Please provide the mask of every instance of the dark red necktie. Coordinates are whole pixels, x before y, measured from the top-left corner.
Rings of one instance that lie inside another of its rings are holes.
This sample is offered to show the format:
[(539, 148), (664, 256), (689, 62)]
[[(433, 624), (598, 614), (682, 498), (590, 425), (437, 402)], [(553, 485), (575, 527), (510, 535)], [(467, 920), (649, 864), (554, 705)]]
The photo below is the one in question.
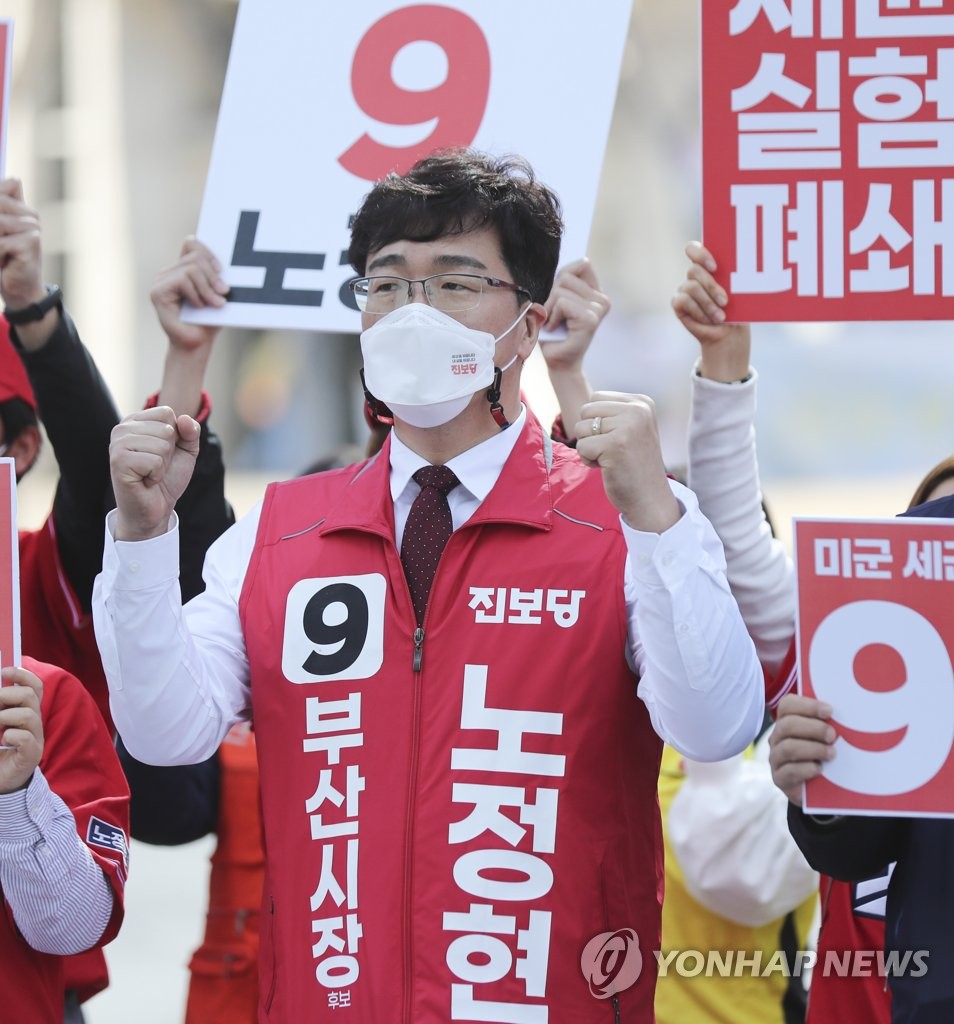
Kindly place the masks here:
[(418, 625), (422, 624), (429, 593), (440, 557), (452, 532), (452, 517), (446, 495), (460, 483), (453, 472), (445, 466), (424, 466), (412, 475), (421, 488), (410, 509), (402, 540), (401, 557), (412, 598)]

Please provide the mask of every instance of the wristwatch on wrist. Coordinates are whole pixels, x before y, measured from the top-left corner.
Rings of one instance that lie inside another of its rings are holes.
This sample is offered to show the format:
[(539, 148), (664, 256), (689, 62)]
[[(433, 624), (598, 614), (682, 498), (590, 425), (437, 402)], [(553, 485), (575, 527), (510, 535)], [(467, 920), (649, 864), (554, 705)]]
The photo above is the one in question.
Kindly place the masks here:
[(63, 293), (61, 288), (57, 285), (46, 284), (47, 292), (45, 297), (39, 301), (19, 309), (13, 310), (6, 308), (3, 314), (9, 324), (15, 326), (20, 326), (41, 320), (53, 308), (62, 306)]

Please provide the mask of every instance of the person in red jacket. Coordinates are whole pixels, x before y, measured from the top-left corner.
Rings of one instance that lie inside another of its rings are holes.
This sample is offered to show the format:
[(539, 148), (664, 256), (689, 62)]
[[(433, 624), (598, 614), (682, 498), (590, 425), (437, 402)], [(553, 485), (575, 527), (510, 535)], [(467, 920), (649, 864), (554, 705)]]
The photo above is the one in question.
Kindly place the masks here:
[[(50, 515), (38, 530), (19, 530), (21, 627), (23, 652), (62, 667), (77, 677), (93, 698), (108, 729), (112, 731), (106, 684), (90, 612), (93, 582), (102, 562), (102, 517), (113, 504), (108, 461), (109, 436), (120, 417), (108, 388), (64, 307), (61, 290), (44, 284), (40, 215), (25, 202), (21, 182), (13, 178), (0, 181), (0, 295), (5, 307), (0, 322), (0, 443), (3, 453), (15, 460), (18, 481), (28, 474), (41, 449), (40, 416), (57, 461), (59, 475)], [(185, 599), (201, 588), (201, 563), (208, 545), (234, 518), (221, 490), (224, 473), (220, 445), (207, 426), (208, 400), (195, 388), (196, 402), (188, 408), (200, 422), (200, 455), (190, 487), (178, 507), (183, 524), (181, 584)], [(68, 1024), (83, 1021), (79, 1005), (107, 986), (109, 977), (102, 951), (95, 949), (67, 960)], [(192, 380), (201, 379), (210, 346), (174, 345), (170, 340), (162, 385), (172, 402), (191, 389)], [(179, 787), (208, 788), (215, 766), (212, 762), (174, 770)]]
[(113, 504), (107, 463), (102, 451), (119, 416), (110, 394), (63, 306), (61, 289), (44, 284), (42, 269), (42, 238), (39, 215), (24, 201), (22, 185), (17, 179), (0, 180), (0, 293), (5, 311), (0, 323), (0, 421), (6, 454), (15, 459), (18, 481), (33, 467), (40, 449), (39, 417), (41, 413), (60, 471), (51, 514), (40, 529), (20, 532), (22, 646), (25, 653), (59, 665), (76, 675), (93, 697), (111, 729), (105, 679), (95, 642), (90, 613), (91, 584), (102, 563), (95, 540), (102, 515)]
[(0, 961), (3, 965), (3, 1019), (31, 1024), (63, 1024), (65, 996), (64, 957), (107, 944), (116, 934), (123, 919), (123, 893), (128, 868), (129, 794), (110, 736), (90, 696), (74, 676), (56, 667), (24, 656), (22, 666), (0, 672), (0, 865), (0, 884), (4, 905), (0, 918)]
[[(40, 412), (60, 471), (51, 513), (39, 529), (19, 531), (21, 638), (23, 653), (62, 667), (79, 679), (92, 697), (110, 732), (112, 728), (105, 678), (96, 645), (90, 607), (93, 580), (102, 563), (98, 545), (103, 513), (113, 504), (106, 453), (110, 431), (120, 417), (111, 396), (64, 306), (60, 288), (44, 284), (42, 269), (42, 235), (39, 214), (25, 202), (19, 179), (0, 180), (0, 292), (5, 314), (0, 319), (0, 442), (6, 455), (14, 459), (18, 482), (33, 468), (41, 447)], [(105, 987), (109, 981), (105, 960), (99, 949), (69, 958), (65, 966), (69, 997), (68, 1022), (83, 1020), (77, 1005)]]

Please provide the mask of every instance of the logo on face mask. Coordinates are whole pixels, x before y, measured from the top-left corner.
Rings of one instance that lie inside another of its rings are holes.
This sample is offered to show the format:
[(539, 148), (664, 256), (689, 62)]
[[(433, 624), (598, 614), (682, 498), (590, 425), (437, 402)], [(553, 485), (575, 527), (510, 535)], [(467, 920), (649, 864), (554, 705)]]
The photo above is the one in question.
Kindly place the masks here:
[(478, 371), (477, 354), (473, 353), (468, 356), (453, 356), (451, 362), (451, 373), (458, 376), (476, 375)]
[[(467, 327), (441, 311), (421, 303), (411, 303), (389, 313), (360, 335), (366, 385), (374, 396), (388, 405), (398, 418), (414, 426), (433, 427), (449, 422), (464, 410), (474, 393), (491, 385), (494, 379), (495, 344), (515, 327), (525, 315), (525, 309), (509, 328), (498, 337)], [(516, 357), (500, 370), (507, 370)]]

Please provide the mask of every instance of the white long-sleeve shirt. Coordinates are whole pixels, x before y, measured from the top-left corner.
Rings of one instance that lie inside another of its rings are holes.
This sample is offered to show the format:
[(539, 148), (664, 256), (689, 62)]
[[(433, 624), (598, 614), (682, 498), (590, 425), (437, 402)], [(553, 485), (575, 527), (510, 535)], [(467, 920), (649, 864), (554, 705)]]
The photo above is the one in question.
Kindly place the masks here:
[[(796, 846), (787, 828), (787, 798), (773, 783), (767, 763), (767, 732), (751, 761), (738, 757), (720, 764), (686, 763), (686, 780), (671, 805), (667, 823), (670, 842), (684, 872), (687, 889), (707, 908), (734, 921), (754, 926), (780, 917), (801, 903), (817, 886), (817, 876)], [(757, 376), (754, 370), (746, 382), (729, 384), (705, 379), (692, 371), (692, 406), (690, 419), (688, 480), (703, 510), (723, 541), (730, 584), (765, 669), (774, 675), (787, 652), (795, 632), (795, 582), (793, 565), (780, 542), (774, 538), (764, 513), (757, 458), (755, 427)]]
[(763, 510), (755, 440), (757, 376), (754, 370), (746, 382), (729, 384), (706, 380), (693, 371), (689, 440), (688, 483), (697, 496), (701, 510), (718, 533), (724, 547), (729, 582), (762, 663), (771, 675), (778, 669), (787, 652), (795, 631), (795, 585), (793, 565), (780, 542), (774, 538)]
[[(96, 633), (109, 686), (113, 718), (131, 754), (150, 764), (196, 763), (212, 754), (232, 724), (250, 716), (249, 667), (237, 604), (255, 541), (260, 511), (259, 506), (216, 541), (206, 555), (204, 592), (182, 609), (178, 594), (178, 540), (175, 516), (166, 535), (142, 542), (115, 542), (108, 517), (103, 569), (95, 584), (93, 606)], [(639, 532), (622, 523), (628, 554), (624, 587), (629, 619), (629, 654), (640, 678), (638, 691), (660, 736), (687, 756), (704, 761), (726, 758), (744, 748), (756, 736), (764, 711), (762, 675), (753, 646), (728, 588), (722, 546), (689, 490), (671, 483), (684, 515), (662, 535)], [(523, 427), (525, 412), (513, 426), (447, 462), (461, 482), (448, 496), (455, 530), (470, 518), (493, 487)], [(392, 433), (390, 475), (398, 547), (417, 486), (411, 475), (425, 463)]]

